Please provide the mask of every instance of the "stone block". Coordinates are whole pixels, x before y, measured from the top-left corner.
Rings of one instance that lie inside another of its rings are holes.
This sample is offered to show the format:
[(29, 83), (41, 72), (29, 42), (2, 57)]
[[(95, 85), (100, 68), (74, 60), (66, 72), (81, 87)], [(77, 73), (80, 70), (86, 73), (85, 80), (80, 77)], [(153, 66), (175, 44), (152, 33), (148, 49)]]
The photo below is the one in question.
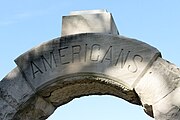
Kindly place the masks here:
[(54, 82), (62, 77), (67, 77), (71, 75), (82, 74), (89, 74), (89, 73), (102, 75), (110, 78), (114, 80), (114, 82), (122, 83), (126, 87), (132, 90), (134, 83), (140, 79), (153, 62), (160, 54), (158, 50), (142, 42), (133, 39), (117, 36), (106, 34), (95, 34), (89, 33), (87, 34), (80, 34), (71, 36), (67, 36), (60, 38), (58, 38), (34, 48), (19, 57), (15, 60), (18, 66), (21, 68), (29, 82), (33, 85), (36, 90), (40, 89)]
[(135, 90), (140, 97), (142, 102), (146, 104), (152, 105), (154, 104), (166, 96), (170, 93), (177, 87), (180, 76), (180, 72), (178, 72), (178, 68), (174, 65), (159, 57), (153, 64), (149, 70), (146, 73), (140, 80), (136, 87), (135, 86)]
[(54, 112), (55, 108), (51, 103), (49, 103), (40, 97), (36, 96), (30, 99), (32, 100), (28, 102), (30, 103), (22, 110), (19, 110), (17, 114), (13, 117), (13, 120), (45, 120), (47, 118)]
[(7, 103), (6, 101), (1, 98), (0, 99), (0, 120), (12, 120), (12, 118), (15, 114), (17, 111), (14, 109), (16, 108), (14, 108)]
[(178, 88), (174, 90), (166, 96), (153, 105), (153, 108), (155, 120), (179, 120), (180, 118), (180, 96), (179, 98), (180, 94), (180, 88)]
[(3, 99), (10, 105), (14, 107), (12, 108), (18, 109), (19, 106), (27, 101), (34, 93), (33, 91), (19, 70), (17, 66), (16, 68), (11, 71), (1, 82), (0, 80), (0, 90), (2, 99)]
[(118, 35), (119, 33), (114, 21), (113, 17), (112, 17), (111, 13), (110, 13), (105, 10), (89, 10), (85, 11), (78, 11), (70, 12), (72, 13), (68, 16), (63, 16), (62, 23), (62, 32), (61, 36), (72, 35), (72, 34), (89, 33), (100, 33), (111, 34)]

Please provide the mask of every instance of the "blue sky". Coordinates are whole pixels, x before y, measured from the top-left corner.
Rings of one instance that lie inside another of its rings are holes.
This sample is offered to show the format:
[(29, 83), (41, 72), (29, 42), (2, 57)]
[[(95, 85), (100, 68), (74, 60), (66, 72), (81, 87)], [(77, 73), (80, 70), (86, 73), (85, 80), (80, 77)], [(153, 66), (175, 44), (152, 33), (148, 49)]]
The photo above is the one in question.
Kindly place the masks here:
[[(68, 0), (64, 1), (58, 0), (18, 0), (15, 1), (11, 0), (0, 0), (0, 49), (0, 79), (1, 79), (16, 66), (13, 60), (23, 53), (43, 42), (47, 41), (60, 36), (61, 30), (62, 15), (68, 15), (70, 11), (79, 10), (102, 9), (106, 9), (113, 14), (114, 19), (121, 35), (138, 39), (151, 45), (157, 48), (161, 51), (163, 58), (164, 58), (172, 62), (178, 66), (180, 66), (179, 46), (180, 42), (180, 2), (179, 0), (140, 0), (95, 0), (80, 0), (72, 1)], [(79, 99), (76, 99), (69, 103), (57, 109), (53, 115), (47, 120), (79, 120), (83, 119), (90, 120), (94, 119), (97, 120), (117, 120), (121, 119), (126, 120), (152, 120), (143, 112), (142, 108), (128, 103), (118, 98), (110, 96), (92, 96), (88, 97), (83, 97)]]

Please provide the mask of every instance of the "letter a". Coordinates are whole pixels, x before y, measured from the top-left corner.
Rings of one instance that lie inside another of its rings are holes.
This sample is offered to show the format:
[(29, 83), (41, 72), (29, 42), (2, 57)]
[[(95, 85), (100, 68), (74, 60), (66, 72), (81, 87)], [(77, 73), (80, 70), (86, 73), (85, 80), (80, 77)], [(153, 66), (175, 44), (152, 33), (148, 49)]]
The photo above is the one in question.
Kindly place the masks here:
[(33, 78), (34, 80), (36, 76), (35, 75), (39, 72), (42, 74), (43, 73), (41, 69), (32, 61), (31, 62), (31, 66)]

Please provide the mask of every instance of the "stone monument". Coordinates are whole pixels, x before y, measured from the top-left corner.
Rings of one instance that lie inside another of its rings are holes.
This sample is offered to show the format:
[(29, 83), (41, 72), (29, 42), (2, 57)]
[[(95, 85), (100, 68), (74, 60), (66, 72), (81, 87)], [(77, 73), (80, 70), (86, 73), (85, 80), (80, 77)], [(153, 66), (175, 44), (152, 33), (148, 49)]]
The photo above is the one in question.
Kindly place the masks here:
[(180, 77), (180, 69), (173, 64), (163, 59), (159, 51), (155, 48), (147, 44), (137, 40), (119, 35), (116, 25), (111, 14), (105, 10), (92, 10), (88, 11), (77, 11), (73, 12), (68, 16), (63, 16), (62, 23), (62, 36), (35, 47), (16, 58), (15, 61), (17, 65), (7, 76), (0, 81), (0, 120), (44, 120), (50, 116), (55, 110), (58, 107), (69, 102), (75, 98), (90, 95), (111, 95), (119, 97), (133, 104), (140, 105), (143, 107), (145, 112), (156, 120), (180, 120), (180, 89), (179, 85)]

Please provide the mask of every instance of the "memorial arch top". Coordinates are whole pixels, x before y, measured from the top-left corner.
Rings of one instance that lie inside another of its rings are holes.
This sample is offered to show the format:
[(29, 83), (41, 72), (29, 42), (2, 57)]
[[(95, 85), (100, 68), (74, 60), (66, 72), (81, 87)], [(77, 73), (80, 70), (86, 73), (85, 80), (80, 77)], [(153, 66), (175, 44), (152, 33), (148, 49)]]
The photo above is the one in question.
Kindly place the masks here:
[[(147, 114), (157, 119), (172, 118), (178, 116), (179, 104), (179, 100), (176, 100), (173, 106), (173, 102), (169, 102), (169, 94), (174, 101), (176, 92), (172, 93), (178, 89), (177, 84), (179, 80), (179, 69), (162, 59), (159, 51), (155, 48), (147, 44), (137, 40), (121, 36), (119, 34), (111, 14), (105, 11), (99, 10), (95, 10), (89, 11), (72, 12), (70, 16), (63, 16), (62, 37), (54, 39), (33, 48), (20, 56), (15, 60), (17, 67), (8, 74), (0, 83), (0, 90), (1, 94), (0, 99), (0, 119), (5, 120), (43, 120), (53, 113), (56, 108), (68, 102), (77, 97), (88, 95), (102, 95), (107, 94), (119, 97), (131, 103), (143, 106)], [(160, 107), (165, 103), (165, 108)]]

